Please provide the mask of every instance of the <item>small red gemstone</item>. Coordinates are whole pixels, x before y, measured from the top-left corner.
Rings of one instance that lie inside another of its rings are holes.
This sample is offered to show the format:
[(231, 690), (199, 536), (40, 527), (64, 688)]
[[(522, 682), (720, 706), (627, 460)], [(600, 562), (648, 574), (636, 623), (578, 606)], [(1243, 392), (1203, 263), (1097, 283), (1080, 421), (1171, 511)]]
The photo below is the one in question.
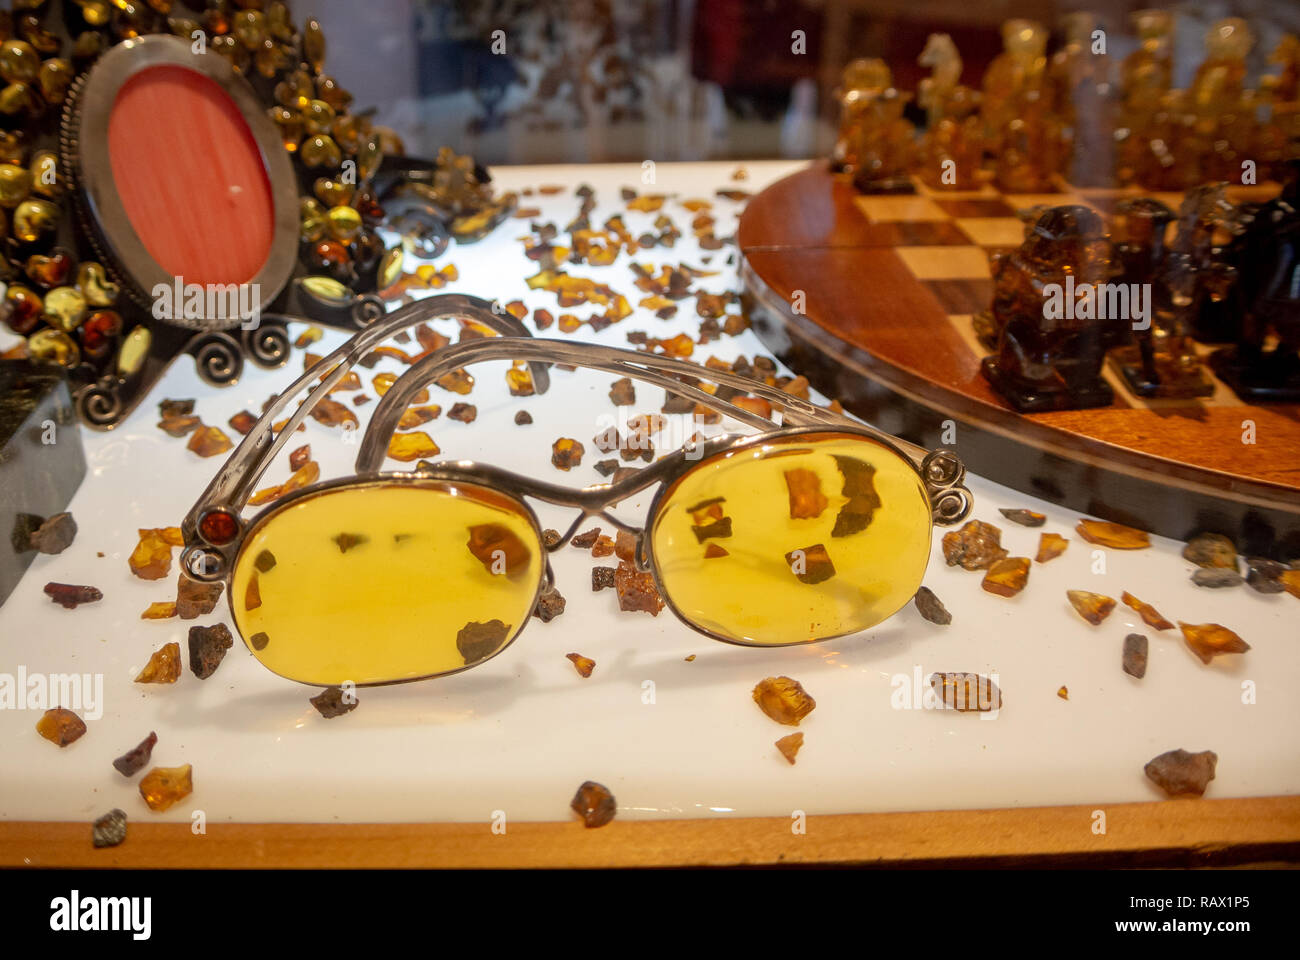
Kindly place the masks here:
[(226, 511), (214, 510), (204, 515), (199, 524), (199, 532), (205, 541), (214, 545), (224, 545), (234, 540), (238, 534), (239, 528), (236, 518)]

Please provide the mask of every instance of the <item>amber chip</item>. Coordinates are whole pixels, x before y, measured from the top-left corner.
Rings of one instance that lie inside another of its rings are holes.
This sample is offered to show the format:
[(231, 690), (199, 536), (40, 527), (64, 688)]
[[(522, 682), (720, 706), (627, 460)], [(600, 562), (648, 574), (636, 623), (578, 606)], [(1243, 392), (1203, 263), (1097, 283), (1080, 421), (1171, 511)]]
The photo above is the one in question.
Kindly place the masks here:
[(951, 566), (959, 565), (968, 570), (986, 569), (1007, 557), (1008, 551), (1000, 546), (1001, 531), (996, 526), (972, 519), (959, 530), (946, 533), (941, 540), (946, 563)]
[(597, 828), (608, 824), (616, 815), (616, 801), (611, 792), (604, 785), (591, 781), (586, 781), (579, 787), (572, 800), (570, 806), (582, 819), (586, 828)]
[(592, 554), (593, 558), (601, 558), (609, 556), (615, 553), (615, 544), (614, 539), (606, 535), (601, 535), (592, 547)]
[(182, 571), (178, 576), (176, 611), (181, 619), (192, 619), (212, 612), (221, 596), (224, 585), (220, 582), (209, 583), (195, 580)]
[(1122, 650), (1122, 668), (1124, 672), (1136, 678), (1140, 679), (1144, 677), (1148, 662), (1148, 640), (1144, 635), (1136, 634), (1129, 634), (1125, 638)]
[[(792, 551), (784, 555), (784, 559), (797, 579), (806, 584), (814, 584), (822, 582), (835, 576), (836, 570), (824, 544), (820, 543)], [(727, 528), (730, 533), (730, 518), (726, 518)]]
[(180, 646), (178, 642), (169, 642), (153, 653), (145, 666), (136, 677), (134, 683), (174, 683), (179, 679), (181, 672)]
[(45, 711), (36, 725), (36, 730), (41, 736), (60, 747), (64, 747), (72, 743), (85, 734), (87, 729), (83, 720), (70, 710), (62, 708), (53, 708)]
[(1188, 646), (1204, 663), (1209, 664), (1215, 656), (1222, 654), (1234, 654), (1247, 652), (1251, 647), (1245, 641), (1232, 631), (1221, 625), (1213, 623), (1194, 625), (1179, 621), (1179, 625)]
[(635, 404), (635, 391), (634, 386), (630, 378), (624, 377), (614, 382), (609, 391), (610, 400), (614, 405), (621, 406)]
[(595, 666), (595, 661), (591, 659), (576, 653), (566, 654), (566, 658), (572, 662), (579, 675), (584, 678), (588, 678), (591, 676)]
[(799, 682), (786, 676), (765, 678), (756, 685), (752, 692), (752, 699), (768, 717), (781, 724), (797, 726), (816, 706), (816, 701), (807, 693)]
[(988, 570), (980, 585), (988, 592), (1005, 597), (1013, 597), (1023, 590), (1027, 583), (1030, 570), (1030, 562), (1028, 558), (1014, 557), (997, 561)]
[(819, 475), (811, 470), (800, 468), (784, 471), (784, 479), (787, 487), (790, 519), (813, 519), (820, 517), (828, 504), (828, 498), (822, 493)]
[(397, 434), (390, 438), (388, 446), (388, 457), (403, 462), (408, 462), (437, 455), (441, 452), (439, 447), (426, 432), (419, 431)]
[(186, 448), (204, 458), (222, 454), (229, 451), (232, 447), (232, 443), (228, 436), (219, 428), (214, 426), (202, 426), (194, 431)]
[(1107, 596), (1082, 590), (1067, 590), (1067, 598), (1079, 615), (1093, 625), (1099, 625), (1109, 615), (1116, 605), (1116, 600)]
[(197, 415), (184, 415), (186, 416), (166, 417), (157, 424), (158, 428), (175, 438), (183, 437), (202, 426), (202, 420)]
[(247, 435), (256, 423), (257, 418), (250, 412), (246, 410), (241, 410), (230, 418), (228, 425), (237, 432), (242, 435)]
[(532, 614), (539, 618), (543, 623), (549, 622), (563, 613), (566, 607), (566, 600), (558, 590), (553, 587), (541, 593)]
[(289, 454), (289, 465), (291, 470), (296, 471), (298, 470), (311, 460), (311, 446), (309, 444), (298, 447)]
[(133, 574), (143, 579), (152, 580), (160, 579), (166, 576), (170, 569), (172, 554), (172, 545), (161, 528), (138, 529), (139, 542), (127, 560)]
[(328, 398), (320, 400), (310, 412), (313, 419), (327, 427), (332, 427), (347, 424), (351, 424), (354, 428), (360, 424), (355, 412), (340, 402)]
[(571, 438), (559, 438), (553, 444), (553, 449), (551, 461), (556, 468), (567, 471), (580, 464), (585, 449), (579, 441)]
[(621, 561), (615, 572), (615, 586), (620, 608), (624, 612), (642, 611), (656, 616), (665, 605), (658, 593), (652, 573), (637, 571), (633, 565), (626, 561)]
[(914, 602), (922, 617), (929, 622), (941, 625), (947, 625), (951, 623), (952, 619), (951, 615), (944, 605), (928, 587), (922, 586), (918, 590), (914, 597)]
[(1043, 525), (1046, 520), (1046, 515), (1022, 508), (1011, 509), (1007, 508), (999, 508), (999, 512), (1009, 520), (1027, 527), (1038, 527)]
[(475, 405), (458, 402), (452, 406), (447, 415), (449, 419), (458, 421), (466, 424), (474, 422), (477, 417), (477, 409)]
[(1044, 563), (1064, 553), (1068, 547), (1069, 540), (1055, 533), (1042, 533), (1040, 537), (1039, 545), (1035, 560), (1039, 563)]
[(155, 767), (146, 774), (139, 783), (139, 790), (147, 805), (155, 812), (163, 812), (192, 793), (192, 766), (188, 764), (178, 767)]
[(224, 624), (219, 623), (211, 626), (194, 626), (190, 628), (188, 638), (190, 670), (200, 679), (206, 679), (214, 673), (222, 661), (226, 653), (233, 645), (233, 639), (229, 630)]
[(438, 386), (447, 391), (461, 395), (468, 395), (473, 389), (474, 379), (467, 371), (462, 368), (451, 372), (436, 380)]
[(145, 766), (150, 761), (152, 750), (157, 742), (157, 734), (152, 732), (137, 745), (126, 753), (112, 761), (112, 765), (124, 776), (131, 777)]
[(616, 534), (614, 551), (619, 560), (634, 561), (637, 545), (637, 538), (635, 534), (624, 530), (617, 530)]
[(932, 688), (938, 693), (940, 701), (948, 708), (964, 712), (1001, 710), (1001, 692), (992, 679), (975, 673), (948, 672), (932, 674), (929, 679)]
[(175, 602), (171, 601), (164, 602), (152, 602), (141, 615), (141, 619), (155, 620), (168, 619), (177, 615), (177, 606)]
[(1284, 570), (1279, 573), (1277, 579), (1283, 586), (1286, 592), (1295, 597), (1300, 598), (1300, 569)]
[(1116, 523), (1083, 519), (1076, 525), (1076, 531), (1088, 542), (1117, 549), (1142, 549), (1150, 546), (1149, 536), (1147, 532)]
[(347, 713), (356, 708), (358, 701), (354, 692), (345, 693), (340, 686), (333, 686), (327, 688), (315, 697), (310, 697), (309, 701), (324, 718), (329, 719), (337, 717)]
[(1137, 612), (1146, 624), (1157, 630), (1170, 629), (1175, 625), (1166, 619), (1151, 605), (1140, 600), (1129, 593), (1123, 592), (1121, 598), (1122, 602)]
[(1212, 751), (1191, 753), (1181, 748), (1161, 754), (1144, 765), (1144, 773), (1170, 796), (1203, 795), (1209, 781), (1215, 778), (1218, 756)]
[(103, 598), (102, 592), (93, 586), (68, 584), (49, 582), (43, 587), (43, 592), (50, 597), (52, 601), (67, 609), (74, 609), (81, 604), (98, 601)]

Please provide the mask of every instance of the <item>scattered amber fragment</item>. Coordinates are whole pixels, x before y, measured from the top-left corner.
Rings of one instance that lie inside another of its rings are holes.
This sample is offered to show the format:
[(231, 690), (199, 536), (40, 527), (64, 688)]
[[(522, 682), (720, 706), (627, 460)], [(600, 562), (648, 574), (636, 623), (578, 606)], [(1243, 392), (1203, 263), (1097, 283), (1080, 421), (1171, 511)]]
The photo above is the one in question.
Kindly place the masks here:
[(441, 407), (437, 405), (410, 407), (402, 413), (397, 426), (397, 430), (411, 430), (435, 419), (441, 414)]
[(289, 463), (290, 469), (296, 471), (305, 465), (311, 458), (311, 448), (309, 444), (295, 449), (289, 454)]
[(952, 618), (949, 612), (933, 592), (927, 587), (921, 586), (914, 597), (914, 602), (918, 610), (924, 619), (930, 622), (941, 625), (947, 625), (951, 623)]
[(102, 592), (94, 586), (66, 584), (50, 582), (43, 587), (44, 593), (50, 597), (52, 601), (67, 609), (74, 609), (80, 604), (98, 601), (103, 598)]
[(131, 777), (147, 764), (151, 756), (152, 750), (157, 742), (157, 734), (151, 731), (149, 735), (136, 746), (121, 756), (112, 761), (113, 766), (124, 776)]
[(576, 653), (566, 654), (566, 658), (572, 662), (579, 675), (584, 678), (588, 678), (591, 676), (595, 666), (595, 661), (591, 659)]
[(309, 325), (303, 331), (295, 340), (294, 346), (300, 349), (307, 347), (311, 344), (319, 341), (323, 335), (323, 331), (321, 327), (314, 325)]
[(1157, 630), (1171, 629), (1174, 625), (1166, 619), (1151, 605), (1141, 601), (1129, 593), (1124, 591), (1121, 597), (1121, 601), (1138, 613), (1146, 624)]
[(556, 468), (567, 471), (580, 464), (586, 448), (578, 441), (571, 438), (559, 438), (553, 444), (553, 449), (551, 461)]
[(220, 428), (213, 426), (201, 426), (193, 432), (186, 448), (204, 458), (219, 455), (228, 451), (232, 448), (232, 443), (228, 436)]
[(604, 566), (597, 566), (592, 568), (592, 591), (597, 592), (603, 589), (615, 587), (615, 568)]
[(996, 526), (972, 519), (959, 530), (946, 533), (942, 539), (943, 552), (948, 566), (960, 565), (967, 570), (985, 569), (1007, 557), (1008, 551), (1000, 546), (1001, 531)]
[(1237, 567), (1237, 549), (1232, 540), (1225, 536), (1211, 533), (1203, 533), (1191, 539), (1185, 546), (1182, 552), (1183, 558), (1202, 568), (1228, 568), (1235, 571)]
[(621, 610), (626, 612), (641, 611), (657, 616), (664, 604), (658, 593), (652, 573), (637, 571), (632, 563), (621, 561), (615, 572), (615, 586)]
[(1058, 689), (1057, 694), (1058, 697), (1064, 700), (1069, 700), (1068, 692), (1068, 688), (1063, 685)]
[(125, 840), (127, 829), (127, 815), (120, 809), (115, 808), (108, 813), (94, 821), (92, 825), (92, 843), (95, 848), (102, 848), (118, 846)]
[(188, 764), (178, 767), (155, 767), (146, 774), (139, 783), (139, 790), (147, 805), (155, 812), (163, 812), (192, 793), (192, 766)]
[(177, 607), (175, 602), (169, 601), (163, 602), (152, 602), (141, 615), (141, 619), (168, 619), (177, 615)]
[(797, 754), (803, 745), (804, 733), (799, 731), (778, 739), (775, 744), (781, 754), (791, 765), (795, 764)]
[(447, 415), (449, 419), (468, 424), (473, 422), (477, 417), (477, 409), (475, 405), (458, 402), (452, 406)]
[(325, 719), (329, 719), (337, 717), (347, 713), (356, 708), (358, 701), (353, 690), (345, 691), (340, 686), (330, 686), (314, 697), (310, 697), (309, 701)]
[(127, 561), (133, 574), (143, 579), (152, 580), (160, 579), (166, 576), (170, 569), (172, 550), (172, 545), (164, 538), (162, 529), (138, 529), (139, 541)]
[(256, 422), (256, 417), (250, 412), (246, 410), (241, 410), (230, 418), (228, 425), (238, 433), (242, 435), (247, 435)]
[(328, 398), (324, 398), (310, 412), (312, 417), (320, 423), (328, 427), (350, 424), (354, 428), (359, 425), (359, 421), (355, 413), (343, 404)]
[(614, 382), (609, 391), (610, 400), (614, 405), (623, 406), (635, 403), (635, 391), (634, 386), (630, 378), (624, 377)]
[[(835, 576), (836, 570), (824, 544), (819, 543), (803, 548), (794, 550), (784, 555), (786, 562), (797, 579), (806, 584), (814, 584), (822, 582)], [(730, 518), (726, 518), (726, 522), (730, 531)], [(698, 527), (695, 533), (700, 536)]]
[(533, 615), (538, 617), (542, 622), (547, 623), (564, 613), (567, 604), (566, 599), (553, 587), (546, 590), (539, 596)]
[(1067, 596), (1071, 604), (1081, 617), (1093, 625), (1097, 625), (1104, 621), (1116, 605), (1116, 600), (1107, 596), (1082, 590), (1067, 590)]
[(1283, 586), (1286, 592), (1295, 597), (1300, 598), (1300, 569), (1284, 570), (1279, 573), (1277, 579)]
[(531, 373), (528, 367), (522, 363), (514, 366), (506, 372), (506, 380), (509, 391), (512, 396), (534, 396), (535, 390)]
[(616, 804), (614, 796), (604, 785), (591, 781), (586, 781), (579, 787), (572, 800), (570, 806), (582, 819), (586, 828), (598, 828), (607, 824), (616, 816)]
[(44, 738), (61, 747), (67, 746), (85, 734), (87, 729), (84, 721), (73, 712), (63, 708), (53, 708), (45, 711), (36, 725), (37, 732)]
[(634, 561), (637, 547), (637, 536), (629, 531), (617, 530), (615, 541), (615, 553), (619, 560)]
[(1211, 751), (1191, 753), (1181, 748), (1161, 754), (1144, 765), (1144, 773), (1170, 796), (1194, 795), (1199, 796), (1203, 795), (1209, 781), (1215, 778), (1218, 755)]
[(1124, 672), (1140, 680), (1145, 674), (1148, 661), (1148, 640), (1144, 635), (1136, 634), (1128, 634), (1125, 638), (1122, 650), (1122, 668)]
[(188, 434), (202, 426), (202, 420), (197, 415), (185, 415), (165, 418), (157, 424), (158, 428), (172, 436), (178, 438)]
[(729, 552), (719, 545), (711, 542), (706, 545), (704, 555), (705, 559), (714, 559), (729, 556)]
[(767, 716), (779, 723), (797, 726), (816, 706), (816, 701), (807, 693), (799, 682), (786, 676), (764, 678), (753, 688), (752, 699)]
[(1004, 508), (999, 508), (999, 512), (1008, 519), (1016, 523), (1029, 527), (1035, 527), (1042, 526), (1047, 518), (1044, 514), (1021, 508), (1014, 509)]
[(1216, 655), (1243, 653), (1251, 648), (1245, 641), (1232, 631), (1221, 625), (1212, 623), (1195, 625), (1179, 621), (1179, 625), (1188, 646), (1204, 663), (1209, 664)]
[(221, 582), (208, 583), (194, 580), (183, 571), (178, 576), (176, 609), (181, 619), (192, 619), (212, 612), (221, 596), (223, 586)]
[(733, 398), (731, 402), (736, 406), (766, 418), (770, 418), (772, 413), (772, 404), (766, 400), (756, 397), (742, 396)]
[(1039, 563), (1043, 563), (1055, 558), (1065, 552), (1069, 544), (1069, 540), (1055, 533), (1042, 533), (1040, 537), (1039, 545), (1035, 560)]
[(800, 468), (784, 471), (784, 477), (787, 488), (789, 503), (789, 518), (794, 519), (814, 519), (821, 516), (829, 501), (821, 490), (820, 478), (815, 472), (807, 469)]
[(408, 462), (437, 455), (441, 452), (439, 447), (427, 433), (422, 431), (397, 434), (390, 438), (388, 446), (388, 457), (403, 462)]
[(988, 570), (981, 584), (983, 590), (1005, 597), (1013, 597), (1023, 590), (1027, 583), (1031, 564), (1028, 558), (1012, 557), (997, 561)]
[(571, 537), (570, 543), (573, 547), (586, 550), (592, 548), (596, 543), (600, 536), (601, 527), (595, 527)]
[(606, 535), (601, 535), (591, 549), (593, 558), (602, 558), (614, 554), (615, 550), (614, 540), (610, 537)]
[(194, 626), (190, 628), (188, 636), (189, 658), (190, 669), (200, 679), (206, 679), (214, 673), (223, 659), (227, 650), (233, 646), (233, 639), (229, 630), (224, 624), (219, 623), (211, 626)]
[[(461, 395), (467, 395), (473, 390), (474, 378), (465, 369), (461, 368), (445, 375), (436, 381), (437, 385), (447, 391)], [(417, 398), (414, 402), (420, 402)]]
[(153, 653), (145, 666), (136, 677), (134, 683), (174, 683), (179, 679), (181, 672), (180, 646), (178, 642), (169, 642)]
[(964, 712), (1000, 710), (1001, 706), (1001, 692), (992, 679), (975, 673), (949, 672), (932, 674), (929, 679), (932, 688), (938, 693), (940, 700), (946, 707)]
[(1076, 527), (1076, 531), (1088, 542), (1117, 549), (1142, 549), (1150, 546), (1149, 536), (1146, 532), (1132, 527), (1110, 522), (1082, 519)]

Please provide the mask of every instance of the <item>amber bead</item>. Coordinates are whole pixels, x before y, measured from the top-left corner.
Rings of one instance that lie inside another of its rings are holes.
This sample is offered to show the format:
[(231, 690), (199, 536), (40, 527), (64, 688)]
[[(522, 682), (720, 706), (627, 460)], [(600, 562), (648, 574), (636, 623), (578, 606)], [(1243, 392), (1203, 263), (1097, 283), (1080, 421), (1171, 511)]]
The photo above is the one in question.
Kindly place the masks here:
[(50, 325), (66, 333), (70, 333), (76, 330), (86, 315), (87, 307), (86, 299), (75, 287), (61, 286), (49, 291), (45, 296), (43, 316)]
[(31, 332), (40, 322), (43, 306), (40, 296), (30, 289), (17, 284), (11, 284), (5, 294), (5, 315), (9, 327), (17, 333), (25, 335)]
[(31, 190), (48, 198), (56, 199), (62, 194), (62, 186), (59, 175), (57, 157), (52, 151), (42, 150), (35, 154), (28, 168), (31, 181)]
[(278, 106), (268, 110), (268, 114), (279, 128), (283, 145), (287, 152), (297, 152), (303, 136), (305, 128), (300, 114), (286, 107)]
[(302, 36), (302, 52), (308, 63), (316, 73), (320, 73), (323, 68), (326, 52), (325, 35), (317, 18), (309, 17), (305, 23)]
[(88, 261), (81, 264), (77, 272), (77, 285), (90, 306), (103, 307), (111, 306), (116, 303), (121, 288), (108, 280), (107, 273), (102, 265), (93, 261)]
[(351, 264), (351, 255), (343, 244), (334, 240), (324, 240), (312, 246), (309, 260), (309, 264), (313, 269), (333, 271)]
[(350, 206), (337, 206), (330, 209), (327, 214), (328, 228), (331, 238), (346, 243), (355, 238), (362, 228), (360, 213)]
[(5, 163), (0, 165), (0, 207), (7, 209), (15, 209), (28, 195), (31, 188), (31, 176), (28, 170), (17, 164)]
[(62, 331), (48, 328), (38, 331), (30, 336), (27, 343), (28, 353), (32, 358), (52, 361), (66, 367), (76, 366), (80, 359), (80, 351), (74, 340)]
[(302, 110), (302, 117), (308, 134), (321, 135), (330, 133), (336, 119), (334, 108), (324, 101), (312, 98)]
[(311, 168), (321, 167), (334, 170), (340, 166), (342, 159), (342, 152), (331, 136), (320, 134), (305, 138), (300, 147), (300, 155), (305, 165)]
[(284, 107), (296, 112), (303, 110), (308, 104), (312, 97), (312, 84), (310, 76), (303, 69), (298, 69), (286, 76), (274, 89), (274, 95), (277, 102)]
[[(299, 230), (301, 239), (308, 242), (318, 242), (324, 238), (327, 227), (327, 222), (325, 218), (325, 208), (315, 199), (308, 197), (304, 197), (300, 200), (299, 219)], [(317, 183), (330, 182), (326, 180), (318, 180)]]
[(199, 524), (199, 533), (209, 544), (220, 545), (232, 542), (238, 534), (239, 528), (238, 520), (231, 514), (223, 510), (214, 510), (205, 514)]
[(315, 196), (324, 207), (329, 208), (350, 204), (355, 192), (355, 185), (324, 177), (315, 179), (313, 186), (313, 192)]
[(45, 200), (28, 199), (20, 202), (14, 213), (12, 231), (15, 238), (24, 243), (34, 243), (48, 233), (53, 231), (57, 225), (59, 217), (59, 207)]
[(342, 87), (331, 77), (327, 75), (320, 75), (316, 80), (315, 84), (317, 97), (331, 106), (337, 111), (344, 111), (352, 101), (353, 97), (347, 90)]
[(28, 43), (22, 40), (11, 38), (0, 43), (0, 77), (10, 83), (30, 84), (37, 79), (40, 66), (40, 58), (36, 50)]
[(28, 258), (25, 265), (25, 271), (29, 279), (38, 285), (47, 289), (65, 284), (71, 272), (72, 259), (63, 252), (56, 252), (49, 256), (36, 254)]
[(113, 310), (102, 310), (92, 313), (81, 327), (82, 351), (88, 358), (97, 359), (107, 355), (121, 329), (121, 317)]

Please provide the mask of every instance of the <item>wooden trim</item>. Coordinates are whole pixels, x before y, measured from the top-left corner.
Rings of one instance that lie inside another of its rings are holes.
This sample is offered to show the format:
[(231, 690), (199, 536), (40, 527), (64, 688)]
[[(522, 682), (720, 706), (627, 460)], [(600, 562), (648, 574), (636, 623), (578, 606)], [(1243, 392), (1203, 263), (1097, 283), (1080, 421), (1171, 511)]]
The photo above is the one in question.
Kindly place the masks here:
[[(488, 823), (375, 824), (209, 824), (205, 836), (192, 835), (189, 823), (131, 822), (127, 841), (121, 847), (96, 850), (91, 846), (88, 822), (0, 821), (0, 866), (179, 868), (361, 868), (664, 867), (764, 865), (981, 866), (1205, 866), (1268, 861), (1300, 861), (1300, 795), (1241, 799), (1185, 799), (1156, 802), (1008, 809), (809, 816), (805, 835), (793, 835), (789, 818), (723, 818), (656, 821), (616, 821), (603, 828), (588, 831), (577, 822), (510, 823), (504, 836), (492, 834)], [(1106, 834), (1092, 833), (1096, 810), (1106, 813)]]

